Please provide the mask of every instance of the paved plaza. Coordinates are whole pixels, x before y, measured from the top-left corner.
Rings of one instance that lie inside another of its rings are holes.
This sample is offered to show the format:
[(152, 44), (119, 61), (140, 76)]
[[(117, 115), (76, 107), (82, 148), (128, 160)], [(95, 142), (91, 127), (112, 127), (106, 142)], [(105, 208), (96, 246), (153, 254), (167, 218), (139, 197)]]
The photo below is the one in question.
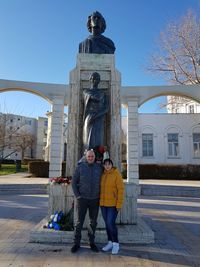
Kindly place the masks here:
[[(138, 210), (140, 215), (152, 229), (155, 233), (155, 243), (147, 245), (122, 245), (119, 255), (114, 256), (109, 253), (93, 253), (85, 243), (77, 254), (71, 254), (70, 250), (71, 244), (62, 245), (56, 244), (41, 244), (29, 243), (29, 234), (31, 229), (47, 215), (48, 197), (46, 194), (33, 194), (35, 193), (23, 194), (9, 191), (0, 195), (0, 267), (9, 266), (19, 267), (38, 266), (56, 266), (60, 267), (65, 266), (75, 267), (100, 266), (129, 267), (136, 266), (140, 267), (175, 266), (200, 266), (200, 198), (189, 197), (153, 196), (143, 196), (138, 199)], [(9, 183), (18, 184), (14, 180), (20, 178), (14, 175), (10, 178)], [(33, 183), (33, 179), (24, 177), (26, 184)], [(5, 182), (5, 175), (0, 181), (0, 184)], [(23, 177), (21, 177), (21, 183), (23, 183)], [(43, 180), (45, 184), (48, 180)]]

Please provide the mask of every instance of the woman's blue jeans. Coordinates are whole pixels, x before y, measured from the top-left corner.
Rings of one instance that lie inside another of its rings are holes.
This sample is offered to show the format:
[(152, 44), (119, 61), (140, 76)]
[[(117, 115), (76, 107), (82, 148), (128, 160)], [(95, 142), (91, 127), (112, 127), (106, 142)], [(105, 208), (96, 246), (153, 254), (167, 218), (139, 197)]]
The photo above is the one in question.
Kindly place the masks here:
[(116, 207), (109, 207), (101, 206), (101, 210), (102, 214), (106, 227), (107, 235), (108, 237), (108, 241), (110, 241), (118, 243), (118, 231), (116, 225), (116, 220), (118, 213)]

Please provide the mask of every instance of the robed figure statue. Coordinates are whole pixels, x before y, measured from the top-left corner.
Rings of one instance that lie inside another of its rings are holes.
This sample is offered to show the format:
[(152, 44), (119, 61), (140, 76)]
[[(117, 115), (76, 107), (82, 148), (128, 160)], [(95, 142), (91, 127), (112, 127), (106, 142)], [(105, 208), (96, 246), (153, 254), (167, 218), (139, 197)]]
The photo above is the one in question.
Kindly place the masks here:
[(79, 44), (79, 53), (86, 53), (107, 54), (114, 54), (115, 50), (115, 46), (112, 40), (102, 35), (106, 28), (106, 24), (105, 20), (101, 14), (97, 11), (95, 11), (88, 17), (87, 26), (88, 29), (91, 34), (84, 41)]
[(104, 124), (105, 116), (108, 111), (108, 100), (106, 94), (100, 89), (98, 89), (98, 85), (100, 81), (100, 77), (99, 73), (95, 72), (90, 75), (91, 88), (83, 90), (84, 109), (83, 120), (83, 145), (84, 149), (92, 149), (98, 146), (104, 145)]

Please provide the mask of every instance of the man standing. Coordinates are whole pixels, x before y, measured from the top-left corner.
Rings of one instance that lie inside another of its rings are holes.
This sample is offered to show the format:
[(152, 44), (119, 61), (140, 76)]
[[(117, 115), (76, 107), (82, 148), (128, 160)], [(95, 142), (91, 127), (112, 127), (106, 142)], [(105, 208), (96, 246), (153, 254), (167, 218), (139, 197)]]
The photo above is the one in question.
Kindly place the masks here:
[(99, 206), (100, 182), (102, 172), (102, 168), (101, 164), (95, 162), (95, 154), (92, 149), (86, 152), (86, 161), (79, 163), (75, 171), (72, 181), (72, 188), (77, 201), (77, 220), (75, 224), (74, 239), (74, 244), (71, 249), (71, 252), (74, 253), (80, 248), (81, 234), (82, 229), (86, 214), (87, 210), (89, 211), (89, 217), (90, 223), (88, 229), (88, 233), (90, 246), (92, 251), (98, 252), (98, 249), (94, 242), (95, 236)]

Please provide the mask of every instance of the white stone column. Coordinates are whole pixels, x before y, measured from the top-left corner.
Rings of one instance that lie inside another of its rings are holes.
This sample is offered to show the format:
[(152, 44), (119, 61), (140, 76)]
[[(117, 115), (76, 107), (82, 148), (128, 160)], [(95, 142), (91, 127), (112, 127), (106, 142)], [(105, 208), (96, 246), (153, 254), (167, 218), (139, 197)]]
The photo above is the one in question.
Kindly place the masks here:
[(112, 68), (111, 71), (111, 88), (110, 109), (110, 125), (111, 123), (110, 132), (111, 132), (110, 139), (110, 155), (112, 159), (115, 166), (120, 170), (121, 170), (121, 101), (120, 96), (121, 76), (120, 74), (116, 69)]
[(51, 119), (52, 113), (48, 111), (46, 115), (47, 115), (48, 119), (48, 123), (47, 134), (47, 143), (45, 149), (45, 161), (50, 161), (50, 154), (49, 156), (50, 151), (48, 150), (50, 150), (51, 140)]
[(138, 144), (139, 140), (138, 125), (138, 99), (136, 98), (130, 98), (128, 101), (128, 119), (127, 128), (128, 126), (127, 133), (127, 182), (130, 183), (139, 184), (139, 175), (138, 154)]
[(60, 177), (61, 175), (62, 169), (62, 165), (63, 145), (63, 133), (64, 113), (64, 97), (62, 96), (55, 96), (53, 100), (52, 108), (51, 129), (50, 153), (49, 158), (50, 156), (49, 174), (49, 178), (56, 177)]

